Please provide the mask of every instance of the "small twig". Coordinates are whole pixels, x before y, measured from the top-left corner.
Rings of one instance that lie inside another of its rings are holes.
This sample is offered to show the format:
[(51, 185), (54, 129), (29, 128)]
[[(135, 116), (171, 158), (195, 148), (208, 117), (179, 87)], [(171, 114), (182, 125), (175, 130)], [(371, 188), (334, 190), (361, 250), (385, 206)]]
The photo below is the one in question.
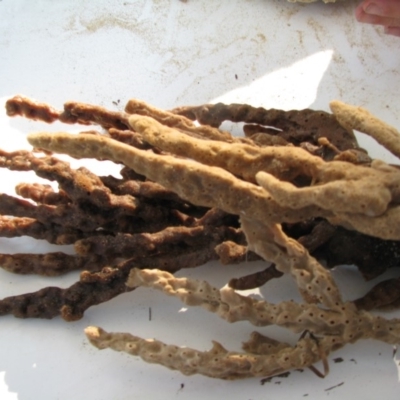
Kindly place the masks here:
[(344, 382), (342, 382), (338, 384), (333, 386), (326, 389), (325, 390), (325, 391), (329, 391), (336, 388), (341, 386), (344, 385)]
[(319, 342), (318, 338), (309, 331), (305, 330), (300, 337), (300, 339), (302, 339), (308, 334), (311, 339), (315, 341), (318, 347), (320, 358), (323, 364), (324, 372), (320, 372), (317, 368), (312, 365), (308, 367), (312, 372), (320, 378), (324, 378), (328, 375), (329, 371), (329, 364), (326, 355), (321, 346), (319, 346)]

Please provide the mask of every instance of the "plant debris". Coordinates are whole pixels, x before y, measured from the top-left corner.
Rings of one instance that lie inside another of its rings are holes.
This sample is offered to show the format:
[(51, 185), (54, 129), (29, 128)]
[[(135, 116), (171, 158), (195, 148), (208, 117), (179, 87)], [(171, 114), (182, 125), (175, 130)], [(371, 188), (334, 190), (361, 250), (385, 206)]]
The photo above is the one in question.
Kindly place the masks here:
[(327, 391), (325, 392), (330, 391), (334, 389), (343, 385), (344, 385), (344, 382), (342, 382), (334, 386), (330, 387), (324, 390)]

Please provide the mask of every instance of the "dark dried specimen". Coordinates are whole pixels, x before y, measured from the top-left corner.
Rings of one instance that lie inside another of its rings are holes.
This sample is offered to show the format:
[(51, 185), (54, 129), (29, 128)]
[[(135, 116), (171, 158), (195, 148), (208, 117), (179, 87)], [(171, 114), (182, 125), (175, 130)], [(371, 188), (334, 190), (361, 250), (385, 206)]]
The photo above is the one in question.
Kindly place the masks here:
[(121, 130), (114, 128), (110, 128), (108, 131), (110, 137), (116, 140), (121, 142), (143, 150), (149, 149), (153, 148), (147, 142), (143, 141), (142, 137), (139, 133), (128, 130)]
[(131, 180), (145, 181), (148, 179), (144, 176), (139, 174), (130, 168), (125, 166), (120, 170), (121, 177), (122, 176), (126, 181)]
[(99, 256), (89, 256), (85, 257), (66, 254), (62, 252), (52, 252), (54, 253), (40, 254), (31, 254), (27, 253), (21, 254), (0, 254), (0, 264), (2, 268), (10, 272), (21, 274), (36, 274), (44, 276), (58, 276), (70, 271), (82, 269), (91, 270), (100, 270), (107, 262)]
[[(211, 208), (205, 212), (203, 216), (196, 221), (195, 225), (198, 226), (202, 225), (207, 226), (229, 226), (238, 228), (240, 227), (239, 218), (237, 215), (230, 214), (220, 209), (216, 208)], [(246, 243), (244, 234), (241, 234), (241, 237), (236, 238), (234, 242), (242, 244)]]
[(319, 259), (324, 259), (329, 269), (339, 265), (356, 265), (365, 279), (370, 280), (378, 276), (387, 270), (387, 269), (400, 266), (400, 241), (396, 241), (384, 240), (339, 227), (337, 227), (334, 234), (329, 240), (316, 251), (314, 255)]
[(125, 234), (119, 233), (114, 236), (99, 236), (80, 240), (75, 243), (75, 249), (78, 254), (82, 255), (97, 254), (110, 259), (117, 257), (121, 257), (125, 258), (132, 257), (136, 258), (163, 253), (167, 254), (175, 248), (185, 249), (189, 250), (192, 247), (199, 246), (203, 247), (214, 243), (214, 246), (226, 240), (234, 239), (239, 235), (235, 229), (223, 226), (210, 228), (205, 226), (189, 227), (178, 226), (176, 227), (169, 227), (159, 232), (153, 233)]
[(24, 150), (20, 150), (12, 152), (7, 152), (0, 149), (0, 167), (4, 168), (8, 168), (9, 170), (24, 171), (28, 171), (32, 170), (31, 159), (35, 157), (33, 155), (31, 152)]
[(35, 157), (31, 152), (25, 151), (21, 151), (9, 153), (1, 151), (0, 165), (11, 170), (24, 171), (32, 170), (40, 177), (52, 181), (57, 181), (60, 187), (72, 201), (93, 203), (96, 207), (115, 208), (120, 212), (131, 214), (136, 212), (139, 202), (134, 197), (127, 195), (117, 196), (112, 193), (110, 189), (105, 186), (99, 177), (87, 169), (83, 167), (76, 169), (71, 168), (69, 163), (53, 157)]
[[(35, 218), (35, 209), (39, 207), (37, 207), (29, 201), (21, 199), (2, 193), (0, 196), (0, 215), (16, 216), (21, 217)], [(40, 208), (44, 210), (50, 210), (55, 208), (51, 206), (44, 205)]]
[(320, 220), (318, 219), (313, 221), (314, 223), (310, 233), (304, 234), (296, 239), (311, 253), (315, 252), (319, 248), (326, 243), (333, 237), (336, 232), (337, 227), (332, 225), (325, 220)]
[[(368, 155), (367, 151), (361, 148), (350, 148), (346, 150), (340, 150), (330, 142), (327, 138), (323, 137), (317, 138), (317, 144), (307, 141), (300, 142), (291, 140), (289, 141), (282, 136), (287, 136), (287, 132), (284, 131), (252, 124), (254, 125), (244, 125), (243, 130), (246, 136), (250, 138), (254, 143), (262, 147), (265, 146), (286, 146), (292, 144), (297, 145), (313, 155), (320, 157), (327, 161), (337, 160), (350, 162), (354, 164), (360, 164), (369, 165), (372, 160)], [(351, 139), (349, 143), (353, 143)]]
[[(125, 111), (129, 114), (136, 114), (153, 118), (165, 126), (171, 127), (184, 132), (188, 135), (196, 138), (232, 142), (233, 138), (231, 134), (214, 128), (209, 126), (197, 126), (188, 119), (184, 117), (171, 112), (156, 108), (146, 103), (136, 99), (130, 99), (125, 107)], [(236, 138), (237, 141), (249, 142), (249, 140), (245, 138)]]
[(130, 128), (126, 118), (127, 114), (119, 112), (110, 111), (102, 107), (76, 102), (68, 102), (64, 104), (64, 111), (60, 112), (45, 103), (40, 103), (21, 96), (16, 96), (6, 101), (6, 107), (7, 115), (12, 116), (23, 116), (27, 118), (51, 123), (57, 120), (69, 124), (81, 124), (85, 125), (96, 124), (101, 126), (106, 129), (113, 128), (124, 130)]
[(27, 199), (32, 200), (37, 203), (51, 205), (66, 204), (70, 202), (71, 200), (63, 190), (57, 192), (53, 189), (51, 185), (46, 184), (32, 183), (21, 183), (16, 186), (15, 190), (18, 195)]
[(100, 272), (95, 273), (91, 273), (87, 271), (82, 271), (80, 281), (64, 292), (62, 306), (58, 309), (62, 318), (67, 321), (73, 321), (81, 319), (88, 308), (92, 306), (106, 302), (119, 295), (132, 290), (123, 283), (127, 277), (129, 272), (127, 267), (124, 265), (119, 268), (107, 267), (103, 268)]
[[(68, 213), (75, 212), (77, 219), (72, 226), (84, 230), (89, 228), (80, 226), (80, 217), (82, 211), (89, 214), (91, 222), (90, 231), (100, 226), (116, 232), (121, 225), (116, 221), (126, 222), (125, 218), (130, 216), (147, 221), (158, 221), (158, 229), (165, 227), (167, 223), (175, 225), (185, 220), (185, 215), (178, 213), (174, 208), (176, 207), (184, 212), (204, 210), (203, 208), (194, 207), (185, 203), (177, 196), (172, 194), (161, 187), (155, 190), (156, 184), (149, 182), (138, 182), (130, 180), (128, 182), (110, 177), (104, 179), (109, 185), (113, 185), (113, 190), (103, 183), (102, 179), (87, 169), (82, 167), (76, 170), (70, 168), (69, 164), (51, 157), (36, 158), (30, 152), (18, 154), (18, 160), (14, 161), (12, 152), (8, 154), (7, 168), (21, 170), (21, 164), (26, 169), (33, 169), (38, 176), (50, 180), (56, 180), (62, 191), (66, 193), (74, 204), (68, 206)], [(169, 203), (142, 201), (132, 194), (137, 193), (142, 196), (159, 196), (163, 190), (165, 199), (170, 198)], [(62, 207), (53, 210), (53, 214), (63, 213)], [(197, 211), (194, 216), (199, 216)], [(114, 224), (115, 228), (111, 229)]]
[(131, 268), (160, 268), (173, 273), (182, 268), (193, 268), (217, 258), (214, 248), (214, 244), (203, 247), (199, 246), (189, 249), (176, 249), (169, 254), (137, 259), (131, 259), (120, 264), (116, 267), (105, 267), (102, 271), (94, 273), (88, 272), (82, 272), (80, 281), (65, 289), (50, 287), (42, 289), (36, 292), (15, 296), (10, 296), (0, 301), (0, 316), (11, 314), (19, 318), (41, 318), (50, 319), (60, 315), (65, 321), (75, 321), (80, 319), (89, 307), (103, 303), (121, 294), (131, 290), (126, 285), (126, 281)]
[(84, 232), (80, 230), (70, 228), (56, 224), (44, 224), (32, 218), (18, 217), (11, 217), (0, 216), (0, 237), (15, 238), (13, 237), (28, 236), (37, 239), (47, 240), (50, 243), (59, 245), (72, 244), (79, 240), (88, 236), (93, 236), (101, 234), (105, 234), (108, 232), (102, 231)]
[(0, 194), (0, 214), (9, 216), (24, 217), (35, 219), (46, 225), (60, 225), (66, 228), (72, 228), (88, 232), (91, 232), (99, 228), (107, 220), (99, 213), (101, 211), (92, 206), (93, 213), (88, 214), (88, 206), (85, 210), (73, 204), (65, 204), (57, 206), (42, 204), (36, 206), (30, 202), (4, 194)]
[[(191, 226), (193, 223), (193, 218), (177, 210), (169, 209), (166, 207), (154, 207), (153, 212), (145, 213), (142, 215), (138, 214), (138, 217), (132, 216), (120, 216), (115, 218), (111, 218), (108, 222), (101, 226), (102, 228), (112, 234), (121, 233), (128, 233), (132, 234), (141, 233), (153, 233), (158, 232), (170, 226)], [(150, 209), (150, 205), (147, 208), (148, 211)]]
[(181, 269), (194, 268), (203, 265), (212, 260), (218, 260), (218, 256), (215, 251), (215, 244), (213, 243), (208, 246), (194, 246), (189, 249), (185, 249), (175, 248), (167, 254), (145, 258), (142, 258), (134, 262), (135, 267), (155, 269), (160, 269), (174, 273)]
[(338, 154), (342, 154), (336, 149), (332, 149), (332, 147), (324, 145), (315, 145), (308, 142), (303, 142), (299, 144), (299, 148), (300, 147), (309, 152), (311, 154), (320, 157), (326, 161), (332, 161)]
[[(0, 301), (0, 315), (12, 314), (16, 317), (21, 318), (41, 318), (50, 319), (60, 315), (67, 321), (73, 321), (82, 318), (84, 311), (89, 307), (109, 300), (116, 296), (129, 290), (124, 284), (129, 272), (125, 269), (105, 267), (102, 271), (93, 274), (99, 278), (90, 282), (80, 281), (65, 289), (54, 287), (47, 287), (36, 292), (15, 296), (10, 296)], [(91, 272), (84, 272), (83, 277)]]
[(297, 224), (290, 225), (288, 224), (284, 225), (284, 229), (287, 234), (296, 239), (309, 250), (311, 254), (319, 260), (323, 260), (328, 268), (332, 268), (341, 265), (356, 265), (365, 279), (368, 280), (375, 278), (387, 270), (387, 269), (400, 266), (400, 241), (385, 240), (363, 234), (356, 231), (348, 230), (342, 227), (332, 225), (327, 221), (319, 219), (315, 219)]
[(6, 101), (6, 111), (8, 116), (23, 116), (30, 119), (43, 121), (49, 123), (51, 123), (59, 119), (60, 115), (58, 111), (51, 107), (47, 104), (38, 102), (22, 96), (16, 96)]
[(283, 273), (277, 270), (273, 264), (263, 270), (255, 273), (251, 274), (238, 278), (232, 278), (229, 282), (230, 287), (236, 290), (244, 290), (253, 289), (259, 287), (263, 285), (272, 279), (282, 277)]
[[(176, 249), (170, 253), (146, 258), (133, 258), (121, 264), (116, 268), (108, 267), (97, 273), (82, 272), (80, 281), (65, 292), (63, 304), (60, 309), (60, 314), (63, 319), (67, 321), (74, 321), (82, 318), (85, 312), (89, 307), (103, 303), (121, 294), (134, 289), (126, 287), (126, 281), (130, 271), (133, 268), (153, 268), (162, 269), (173, 273), (183, 268), (192, 268), (200, 266), (209, 261), (217, 258), (214, 249), (214, 244), (202, 246), (196, 246), (190, 249)], [(0, 316), (1, 314), (1, 300), (0, 302)]]
[(76, 123), (83, 124), (94, 124), (102, 126), (105, 129), (115, 128), (121, 130), (131, 129), (130, 128), (127, 118), (130, 116), (123, 112), (118, 112), (110, 111), (103, 107), (77, 102), (68, 102), (64, 104), (64, 111), (61, 113), (59, 118), (61, 122), (72, 124)]
[[(90, 208), (93, 213), (97, 208), (101, 208), (102, 220), (99, 215), (97, 225), (106, 224), (108, 220), (113, 223), (122, 217), (131, 216), (144, 220), (161, 221), (166, 220), (163, 224), (158, 223), (157, 227), (161, 229), (168, 223), (174, 225), (178, 223), (188, 224), (192, 222), (187, 220), (188, 216), (179, 212), (180, 211), (198, 218), (207, 210), (203, 207), (197, 207), (185, 202), (174, 193), (153, 182), (147, 181), (118, 179), (111, 176), (105, 177), (99, 177), (85, 168), (73, 169), (65, 162), (50, 157), (36, 158), (30, 152), (19, 153), (4, 153), (3, 156), (8, 160), (6, 164), (9, 169), (24, 170), (33, 169), (40, 177), (57, 181), (63, 192), (67, 193), (68, 197), (86, 211)], [(124, 169), (125, 173), (131, 174), (132, 170)], [(94, 207), (90, 207), (89, 203), (93, 203)], [(143, 198), (143, 202), (138, 197)]]
[(353, 148), (345, 150), (340, 150), (335, 146), (329, 142), (327, 138), (318, 138), (318, 146), (312, 144), (308, 142), (303, 142), (299, 144), (299, 146), (314, 155), (322, 158), (326, 161), (344, 161), (349, 162), (353, 164), (362, 164), (366, 166), (370, 165), (372, 161), (367, 152), (367, 151), (361, 148)]
[(31, 158), (32, 168), (38, 176), (51, 181), (57, 181), (61, 189), (64, 190), (72, 201), (93, 203), (97, 207), (109, 209), (118, 209), (118, 213), (135, 214), (140, 202), (133, 197), (128, 195), (116, 196), (103, 183), (99, 177), (86, 168), (82, 167), (75, 170), (70, 167), (69, 163), (51, 157), (43, 158)]
[(374, 286), (367, 294), (360, 298), (354, 301), (354, 302), (358, 309), (361, 309), (369, 311), (375, 309), (386, 309), (397, 308), (400, 304), (400, 278), (394, 278), (392, 279), (386, 280)]
[(183, 203), (184, 201), (175, 193), (167, 189), (163, 186), (157, 183), (150, 181), (143, 181), (135, 179), (119, 179), (112, 176), (105, 177), (99, 177), (107, 187), (111, 189), (113, 193), (120, 195), (130, 195), (136, 197), (143, 197), (147, 199), (166, 200)]
[(47, 287), (33, 293), (28, 293), (21, 295), (7, 297), (0, 301), (0, 316), (11, 314), (18, 318), (37, 318), (50, 319), (60, 314), (58, 313), (62, 305), (62, 297), (63, 289), (56, 287)]
[[(160, 213), (150, 212), (146, 207), (146, 212), (136, 216), (136, 219), (130, 219), (122, 212), (117, 208), (108, 212), (90, 203), (71, 204), (72, 203), (55, 206), (43, 204), (35, 205), (25, 200), (17, 198), (4, 194), (0, 194), (0, 214), (4, 215), (20, 217), (25, 217), (36, 220), (42, 224), (48, 226), (62, 226), (64, 230), (80, 231), (85, 232), (84, 237), (100, 229), (103, 229), (110, 232), (117, 232), (126, 229), (140, 217), (146, 216), (148, 219), (151, 215), (160, 217)], [(161, 225), (157, 222), (157, 228)], [(165, 222), (165, 219), (160, 220)]]
[(383, 240), (341, 227), (331, 225), (328, 221), (321, 219), (316, 219), (294, 224), (285, 224), (283, 227), (286, 233), (297, 240), (304, 246), (318, 259), (324, 261), (328, 268), (332, 268), (341, 265), (356, 265), (366, 280), (373, 279), (387, 270), (387, 269), (400, 266), (400, 241)]
[[(259, 125), (263, 127), (273, 128), (266, 131), (270, 134), (277, 134), (288, 142), (298, 145), (302, 142), (308, 142), (314, 145), (318, 145), (318, 138), (325, 137), (341, 151), (349, 149), (358, 148), (357, 142), (353, 133), (348, 131), (341, 126), (332, 114), (322, 111), (317, 111), (308, 109), (287, 111), (272, 109), (267, 110), (261, 107), (257, 108), (248, 105), (238, 104), (227, 105), (219, 103), (217, 104), (210, 104), (193, 107), (182, 107), (171, 110), (177, 114), (182, 115), (192, 120), (196, 120), (202, 124), (210, 125), (214, 127), (219, 127), (223, 121), (228, 120), (234, 122), (242, 122)], [(257, 127), (250, 131), (252, 135), (261, 129)]]
[[(114, 193), (117, 195), (130, 195), (142, 201), (140, 204), (146, 204), (146, 206), (159, 206), (183, 212), (188, 216), (198, 217), (204, 214), (207, 209), (203, 207), (195, 206), (182, 200), (177, 194), (152, 181), (147, 181), (118, 179), (111, 176), (101, 177), (102, 182)], [(182, 215), (182, 221), (184, 220), (184, 216)]]

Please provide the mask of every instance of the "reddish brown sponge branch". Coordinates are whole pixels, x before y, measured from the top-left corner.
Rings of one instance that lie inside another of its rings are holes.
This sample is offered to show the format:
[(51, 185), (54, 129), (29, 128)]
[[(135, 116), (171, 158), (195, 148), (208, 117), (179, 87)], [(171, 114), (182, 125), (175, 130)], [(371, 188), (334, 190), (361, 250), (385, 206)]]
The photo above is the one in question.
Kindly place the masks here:
[(36, 292), (13, 296), (8, 297), (0, 301), (0, 315), (4, 315), (11, 314), (19, 318), (39, 318), (50, 319), (60, 315), (67, 321), (73, 321), (81, 318), (85, 310), (91, 306), (107, 301), (120, 294), (129, 290), (126, 287), (125, 282), (127, 271), (122, 268), (106, 268), (101, 272), (95, 273), (90, 282), (85, 282), (85, 277), (93, 275), (88, 272), (83, 273), (80, 281), (65, 289), (54, 287), (43, 288)]
[(282, 277), (283, 273), (277, 270), (274, 265), (272, 265), (261, 271), (238, 278), (232, 278), (229, 282), (229, 287), (230, 287), (236, 290), (247, 290), (256, 288), (262, 286), (266, 283), (272, 279)]
[(55, 109), (47, 104), (38, 102), (29, 98), (23, 96), (17, 95), (10, 99), (6, 103), (6, 109), (7, 115), (12, 117), (17, 116), (22, 116), (30, 119), (35, 120), (43, 121), (49, 123), (55, 122), (55, 121), (60, 119), (60, 112)]
[(364, 310), (383, 309), (397, 309), (400, 305), (400, 278), (394, 278), (392, 279), (384, 280), (376, 285), (369, 291), (363, 296), (355, 300), (354, 303), (358, 309)]
[(145, 142), (140, 134), (131, 130), (126, 129), (122, 130), (114, 128), (110, 128), (108, 131), (109, 136), (114, 139), (140, 149), (152, 149), (152, 146)]
[(129, 128), (125, 113), (111, 111), (99, 106), (93, 106), (88, 104), (73, 102), (66, 102), (64, 105), (64, 111), (61, 112), (56, 110), (52, 107), (45, 103), (40, 103), (26, 97), (20, 96), (16, 96), (6, 101), (6, 111), (8, 116), (22, 116), (31, 119), (51, 123), (58, 120), (68, 124), (81, 124), (85, 125), (96, 124), (101, 126), (106, 129), (115, 128), (123, 130)]
[(97, 271), (107, 264), (107, 260), (95, 255), (85, 256), (79, 256), (67, 254), (60, 252), (52, 252), (54, 253), (38, 254), (31, 254), (27, 253), (17, 254), (0, 254), (0, 264), (3, 269), (14, 273), (26, 275), (27, 274), (35, 274), (45, 276), (58, 276), (74, 270), (92, 270)]
[(46, 184), (32, 183), (19, 183), (15, 188), (16, 194), (24, 198), (32, 200), (37, 203), (50, 205), (67, 204), (70, 200), (70, 199), (65, 192), (66, 191), (60, 190), (56, 192), (51, 185)]
[(153, 233), (126, 234), (120, 233), (114, 236), (109, 235), (97, 236), (80, 240), (75, 243), (75, 248), (78, 254), (82, 255), (97, 254), (108, 258), (121, 257), (127, 258), (133, 256), (137, 257), (170, 252), (176, 247), (183, 249), (189, 249), (194, 246), (202, 246), (213, 243), (218, 244), (226, 240), (231, 240), (238, 237), (242, 238), (242, 235), (233, 228), (223, 226), (221, 227), (207, 227), (203, 226), (189, 227), (177, 226), (179, 227), (168, 227), (161, 231)]
[(105, 129), (114, 128), (123, 130), (129, 128), (129, 126), (126, 113), (110, 111), (103, 107), (77, 102), (68, 102), (64, 104), (64, 110), (60, 117), (60, 121), (65, 123), (94, 124), (101, 126)]
[(106, 232), (95, 231), (87, 232), (67, 227), (63, 225), (48, 223), (44, 223), (40, 222), (35, 219), (26, 217), (14, 217), (0, 216), (0, 237), (11, 238), (26, 236), (41, 240), (45, 240), (50, 243), (61, 245), (72, 244), (79, 240), (88, 236), (94, 236), (100, 234), (105, 234)]
[[(353, 149), (358, 147), (357, 141), (353, 133), (342, 127), (333, 115), (323, 111), (316, 111), (311, 109), (286, 111), (274, 109), (265, 109), (261, 107), (253, 107), (249, 105), (239, 104), (232, 104), (228, 105), (221, 103), (189, 107), (183, 107), (175, 108), (172, 112), (186, 117), (192, 120), (196, 120), (202, 124), (218, 127), (226, 120), (234, 122), (244, 122), (248, 124), (253, 124), (257, 126), (273, 128), (266, 131), (271, 134), (274, 133), (289, 142), (298, 145), (302, 142), (308, 142), (314, 145), (318, 145), (318, 139), (324, 137), (341, 150)], [(263, 130), (255, 127), (246, 131), (251, 135)]]
[(36, 292), (12, 296), (0, 300), (0, 316), (11, 314), (19, 318), (38, 318), (51, 319), (60, 315), (65, 321), (74, 321), (80, 319), (88, 308), (105, 302), (121, 294), (134, 289), (126, 287), (126, 281), (130, 271), (133, 267), (140, 268), (161, 268), (174, 273), (182, 268), (192, 268), (202, 265), (211, 260), (218, 259), (213, 245), (198, 246), (188, 249), (175, 249), (169, 253), (156, 256), (133, 258), (113, 267), (105, 267), (99, 272), (93, 272), (85, 271), (81, 273), (80, 280), (68, 288), (49, 287), (41, 289)]
[[(33, 207), (31, 203), (21, 201), (17, 199), (7, 198), (8, 202), (20, 205), (15, 210), (19, 213), (14, 215), (35, 218), (43, 222), (49, 216), (49, 223), (62, 223), (65, 213), (71, 214), (70, 221), (65, 221), (64, 225), (83, 230), (93, 230), (99, 227), (105, 227), (114, 231), (123, 225), (119, 224), (112, 230), (112, 223), (119, 220), (125, 223), (130, 220), (133, 226), (137, 225), (135, 220), (155, 221), (158, 223), (150, 230), (161, 229), (169, 224), (175, 225), (181, 223), (186, 224), (190, 223), (190, 215), (199, 216), (205, 212), (204, 208), (195, 207), (182, 200), (174, 193), (153, 182), (145, 182), (129, 179), (119, 179), (111, 177), (98, 177), (86, 168), (72, 169), (68, 163), (52, 157), (35, 157), (32, 153), (25, 151), (9, 153), (2, 151), (0, 161), (2, 166), (11, 170), (24, 171), (33, 170), (38, 176), (51, 181), (57, 181), (59, 188), (59, 192), (52, 192), (50, 186), (30, 185), (19, 186), (17, 192), (38, 202), (39, 206)], [(88, 210), (90, 215), (89, 219), (94, 219), (93, 224), (89, 223), (82, 227), (84, 215)], [(125, 227), (124, 230), (135, 231), (134, 227), (130, 229)], [(55, 204), (56, 207), (43, 207)], [(3, 214), (9, 211), (3, 209)]]

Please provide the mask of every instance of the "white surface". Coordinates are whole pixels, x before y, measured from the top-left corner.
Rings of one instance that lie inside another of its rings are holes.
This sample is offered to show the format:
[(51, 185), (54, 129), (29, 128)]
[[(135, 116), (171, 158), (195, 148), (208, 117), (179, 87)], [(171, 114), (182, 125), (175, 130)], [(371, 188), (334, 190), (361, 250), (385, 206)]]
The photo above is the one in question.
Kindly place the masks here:
[[(228, 0), (224, 1), (190, 0), (183, 2), (177, 0), (101, 1), (2, 0), (0, 4), (0, 96), (2, 101), (16, 94), (23, 94), (61, 107), (63, 102), (71, 99), (99, 104), (114, 109), (122, 109), (128, 98), (136, 97), (163, 108), (219, 101), (249, 103), (253, 105), (286, 109), (309, 107), (328, 110), (328, 100), (337, 99), (368, 108), (387, 122), (399, 127), (399, 55), (400, 39), (384, 36), (381, 29), (355, 23), (353, 10), (357, 2), (329, 5), (320, 4), (302, 5), (287, 3), (283, 0)], [(288, 378), (276, 378), (262, 386), (259, 379), (225, 382), (198, 376), (186, 377), (174, 372), (110, 350), (100, 352), (87, 343), (83, 330), (87, 325), (99, 325), (110, 331), (127, 331), (145, 337), (156, 337), (163, 341), (205, 349), (210, 348), (212, 339), (220, 341), (228, 348), (239, 350), (241, 341), (246, 340), (253, 327), (245, 323), (229, 324), (201, 309), (183, 310), (179, 301), (151, 291), (138, 290), (88, 310), (82, 320), (70, 324), (60, 320), (20, 320), (9, 316), (0, 318), (0, 399), (187, 399), (323, 399), (398, 399), (400, 387), (390, 345), (367, 341), (350, 346), (331, 356), (331, 373), (323, 381), (308, 371), (291, 373)], [(0, 297), (32, 291), (48, 285), (68, 286), (77, 279), (77, 273), (55, 279), (18, 276), (0, 270)], [(0, 112), (1, 147), (7, 149), (24, 147), (26, 133), (43, 129), (56, 131), (60, 126), (48, 126), (19, 119), (10, 119)], [(215, 264), (180, 273), (198, 277), (205, 277), (218, 286), (223, 286), (228, 279), (258, 269), (254, 264), (235, 267), (222, 267)], [(365, 292), (367, 286), (352, 268), (340, 268), (334, 273), (347, 296), (352, 299)], [(285, 298), (297, 298), (296, 290), (289, 278), (269, 282), (259, 294), (275, 301)], [(0, 252), (42, 252), (54, 247), (28, 239), (0, 240)], [(15, 183), (38, 178), (1, 170), (2, 191), (11, 192)], [(391, 157), (371, 140), (361, 137), (362, 146), (367, 146), (373, 156), (392, 161)], [(280, 329), (265, 329), (272, 337), (296, 339)], [(333, 363), (334, 357), (343, 357), (343, 363)], [(149, 306), (152, 310), (152, 321), (148, 319)]]

